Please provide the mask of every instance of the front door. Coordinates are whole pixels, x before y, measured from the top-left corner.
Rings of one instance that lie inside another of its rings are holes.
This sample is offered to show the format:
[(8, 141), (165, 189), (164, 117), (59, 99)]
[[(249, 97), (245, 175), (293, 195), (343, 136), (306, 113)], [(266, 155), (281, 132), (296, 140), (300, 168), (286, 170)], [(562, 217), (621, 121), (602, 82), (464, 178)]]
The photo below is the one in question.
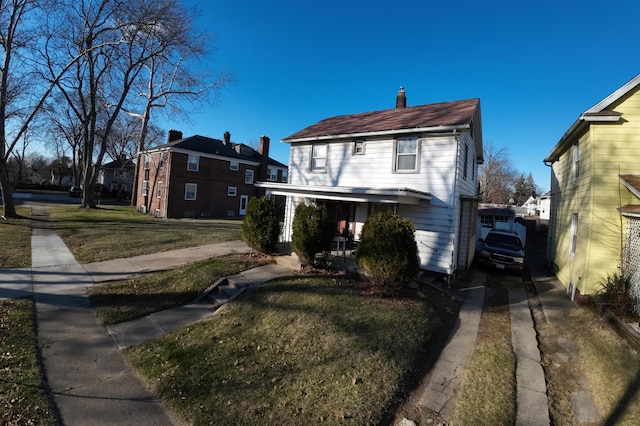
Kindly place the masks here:
[(240, 198), (239, 215), (243, 216), (246, 214), (246, 210), (248, 201), (248, 195), (241, 195)]

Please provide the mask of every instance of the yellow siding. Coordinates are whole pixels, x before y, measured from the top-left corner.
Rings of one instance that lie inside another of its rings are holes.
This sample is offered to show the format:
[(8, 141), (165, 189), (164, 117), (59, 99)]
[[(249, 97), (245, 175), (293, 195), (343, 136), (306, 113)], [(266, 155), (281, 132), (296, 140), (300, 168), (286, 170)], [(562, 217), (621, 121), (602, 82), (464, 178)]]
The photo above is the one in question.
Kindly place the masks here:
[[(571, 281), (583, 295), (591, 294), (600, 288), (599, 280), (615, 271), (619, 264), (622, 238), (621, 218), (617, 210), (620, 205), (637, 202), (636, 198), (619, 183), (619, 174), (640, 174), (640, 92), (634, 92), (609, 108), (623, 114), (621, 123), (592, 123), (587, 131), (579, 137), (580, 155), (580, 177), (577, 183), (573, 177), (572, 148), (568, 148), (553, 165), (554, 177), (557, 183), (552, 178), (552, 203), (556, 202), (556, 223), (550, 231), (550, 244), (555, 244), (555, 249), (550, 249), (549, 254), (557, 269), (557, 276), (566, 287)], [(571, 216), (574, 212), (579, 214), (578, 241), (575, 258), (569, 255), (571, 232)]]

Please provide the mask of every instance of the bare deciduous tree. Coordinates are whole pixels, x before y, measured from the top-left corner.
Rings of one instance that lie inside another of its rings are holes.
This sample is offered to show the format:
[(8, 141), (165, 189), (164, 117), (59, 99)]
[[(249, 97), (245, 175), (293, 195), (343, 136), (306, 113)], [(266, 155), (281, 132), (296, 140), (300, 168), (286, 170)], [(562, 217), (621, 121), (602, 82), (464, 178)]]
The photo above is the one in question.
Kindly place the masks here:
[(513, 193), (513, 185), (515, 178), (518, 174), (514, 169), (511, 162), (507, 148), (497, 149), (492, 143), (488, 143), (484, 149), (484, 156), (485, 162), (479, 168), (479, 179), (481, 186), (481, 198), (483, 202), (488, 203), (507, 204)]

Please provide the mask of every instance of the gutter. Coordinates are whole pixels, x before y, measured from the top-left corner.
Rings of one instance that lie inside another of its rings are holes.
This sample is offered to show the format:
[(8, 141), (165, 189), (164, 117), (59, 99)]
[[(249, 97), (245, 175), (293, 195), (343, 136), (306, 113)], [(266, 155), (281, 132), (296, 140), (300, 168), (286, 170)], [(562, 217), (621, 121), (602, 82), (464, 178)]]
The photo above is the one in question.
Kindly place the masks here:
[(470, 130), (470, 124), (464, 124), (462, 125), (454, 125), (403, 129), (393, 130), (395, 129), (381, 131), (353, 133), (333, 135), (325, 135), (313, 137), (307, 137), (292, 139), (282, 139), (281, 141), (285, 143), (320, 141), (334, 139), (342, 139), (388, 135), (393, 134), (407, 134), (427, 132), (452, 132)]

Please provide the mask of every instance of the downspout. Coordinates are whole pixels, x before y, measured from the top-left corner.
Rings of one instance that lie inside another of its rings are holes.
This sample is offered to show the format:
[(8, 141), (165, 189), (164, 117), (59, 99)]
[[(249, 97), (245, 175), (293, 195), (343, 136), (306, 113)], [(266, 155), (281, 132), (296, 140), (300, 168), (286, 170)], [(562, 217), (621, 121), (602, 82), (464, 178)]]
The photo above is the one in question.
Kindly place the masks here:
[[(459, 200), (458, 189), (459, 165), (460, 143), (461, 139), (456, 128), (452, 133), (456, 141), (456, 152), (454, 164), (455, 164), (453, 195), (451, 202), (454, 203)], [(455, 212), (453, 208), (449, 206), (449, 214), (454, 230), (452, 238), (453, 251), (452, 249), (449, 269), (450, 271), (449, 276), (450, 281), (452, 281), (455, 268), (454, 268), (456, 253), (458, 248), (457, 245), (457, 234), (456, 229), (458, 221), (453, 221), (452, 215), (455, 218)]]

